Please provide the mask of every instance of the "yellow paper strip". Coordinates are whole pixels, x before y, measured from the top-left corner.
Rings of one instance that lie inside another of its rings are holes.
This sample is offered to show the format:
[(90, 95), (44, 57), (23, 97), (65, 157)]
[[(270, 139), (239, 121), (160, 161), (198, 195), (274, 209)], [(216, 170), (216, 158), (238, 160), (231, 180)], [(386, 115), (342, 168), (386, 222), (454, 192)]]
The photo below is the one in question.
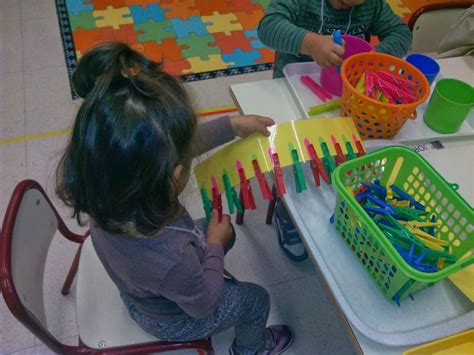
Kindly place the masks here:
[[(224, 191), (222, 176), (224, 168), (228, 173), (232, 186), (238, 185), (240, 180), (236, 164), (238, 159), (244, 168), (247, 180), (255, 176), (252, 164), (252, 154), (256, 155), (263, 173), (270, 171), (273, 167), (268, 151), (271, 146), (274, 153), (278, 153), (281, 167), (292, 165), (293, 161), (288, 146), (290, 142), (296, 148), (301, 161), (310, 160), (303, 142), (307, 137), (313, 144), (319, 157), (324, 157), (319, 142), (320, 137), (326, 142), (331, 154), (336, 155), (330, 135), (334, 135), (339, 143), (344, 154), (348, 154), (342, 138), (343, 134), (349, 141), (353, 134), (360, 140), (359, 136), (352, 119), (345, 117), (341, 118), (319, 118), (296, 120), (270, 127), (271, 137), (265, 137), (258, 132), (244, 139), (238, 140), (222, 149), (195, 167), (195, 173), (199, 188), (205, 187), (211, 196), (210, 177), (215, 176), (218, 182), (220, 192)], [(355, 144), (351, 142), (354, 152), (358, 151)]]

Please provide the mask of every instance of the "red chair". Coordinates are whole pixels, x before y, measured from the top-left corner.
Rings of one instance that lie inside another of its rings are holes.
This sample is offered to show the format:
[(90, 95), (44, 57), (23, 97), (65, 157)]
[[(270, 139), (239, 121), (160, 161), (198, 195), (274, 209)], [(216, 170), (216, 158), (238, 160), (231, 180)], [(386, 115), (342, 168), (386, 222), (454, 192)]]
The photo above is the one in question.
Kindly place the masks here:
[[(57, 353), (131, 354), (169, 351), (183, 349), (197, 349), (199, 354), (213, 354), (211, 339), (178, 343), (162, 342), (142, 330), (129, 316), (125, 306), (120, 298), (119, 291), (108, 276), (96, 254), (88, 234), (80, 235), (70, 232), (40, 185), (32, 180), (24, 180), (18, 184), (13, 193), (6, 212), (0, 237), (0, 274), (1, 290), (6, 303), (12, 314), (39, 339), (53, 351)], [(67, 294), (77, 271), (78, 272), (77, 295), (76, 305), (79, 330), (79, 346), (64, 345), (48, 331), (43, 296), (43, 281), (46, 258), (52, 239), (58, 230), (67, 239), (80, 245), (61, 293)]]

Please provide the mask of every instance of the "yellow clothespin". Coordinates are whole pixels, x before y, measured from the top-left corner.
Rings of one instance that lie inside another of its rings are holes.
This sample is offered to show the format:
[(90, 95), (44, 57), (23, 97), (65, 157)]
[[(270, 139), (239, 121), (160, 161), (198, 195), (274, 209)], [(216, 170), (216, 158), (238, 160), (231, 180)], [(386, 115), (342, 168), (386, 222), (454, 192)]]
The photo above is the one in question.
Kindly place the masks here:
[(438, 269), (442, 269), (444, 267), (445, 263), (445, 258), (439, 258), (437, 262), (437, 265)]

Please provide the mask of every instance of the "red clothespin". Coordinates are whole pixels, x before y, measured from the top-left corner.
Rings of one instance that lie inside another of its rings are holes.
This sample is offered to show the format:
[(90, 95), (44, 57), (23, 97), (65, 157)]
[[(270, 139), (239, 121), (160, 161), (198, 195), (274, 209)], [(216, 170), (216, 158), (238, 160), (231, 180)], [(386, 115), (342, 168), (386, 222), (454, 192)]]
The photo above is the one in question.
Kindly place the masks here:
[(283, 197), (283, 196), (286, 192), (286, 190), (283, 177), (282, 169), (280, 165), (278, 154), (273, 152), (271, 148), (269, 148), (269, 154), (271, 159), (273, 163), (274, 172), (276, 177), (276, 184), (277, 196), (279, 197)]
[(358, 157), (365, 155), (365, 151), (361, 143), (354, 134), (352, 134), (352, 138), (354, 143), (356, 146), (358, 151), (357, 154)]
[(273, 195), (261, 170), (258, 163), (257, 157), (254, 155), (252, 158), (252, 163), (254, 170), (263, 198), (270, 201), (273, 200)]
[(243, 205), (244, 209), (248, 209), (255, 210), (256, 208), (255, 200), (254, 199), (251, 186), (249, 182), (246, 177), (245, 172), (240, 161), (236, 161), (236, 167), (239, 174), (240, 180), (240, 191), (243, 203)]
[(340, 163), (341, 164), (346, 161), (345, 157), (339, 143), (337, 141), (335, 136), (333, 135), (331, 135), (332, 142), (336, 151), (335, 162), (337, 167)]
[(213, 198), (212, 203), (213, 209), (216, 209), (218, 212), (218, 221), (221, 222), (222, 220), (223, 213), (222, 206), (222, 202), (221, 195), (218, 190), (217, 179), (213, 176), (211, 177), (212, 193)]
[(322, 163), (318, 156), (314, 147), (307, 138), (306, 140), (305, 138), (304, 142), (311, 160), (310, 161), (310, 167), (311, 167), (316, 186), (320, 187), (320, 174), (321, 176), (325, 182), (329, 184), (329, 179), (326, 173)]

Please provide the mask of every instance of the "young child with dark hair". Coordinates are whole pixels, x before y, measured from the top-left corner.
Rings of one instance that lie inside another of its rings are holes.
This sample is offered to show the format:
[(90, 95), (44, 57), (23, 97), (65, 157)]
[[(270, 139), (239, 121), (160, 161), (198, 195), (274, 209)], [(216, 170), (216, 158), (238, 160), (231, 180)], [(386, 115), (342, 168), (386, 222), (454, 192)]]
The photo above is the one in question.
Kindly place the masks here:
[(235, 134), (243, 136), (259, 131), (268, 136), (267, 126), (274, 124), (271, 119), (259, 116), (242, 116), (226, 117), (203, 124), (198, 124), (185, 89), (178, 80), (161, 70), (160, 65), (151, 61), (124, 44), (112, 43), (96, 47), (82, 57), (73, 76), (74, 89), (84, 100), (78, 112), (69, 144), (59, 165), (57, 175), (57, 194), (72, 209), (80, 224), (84, 213), (89, 216), (92, 243), (107, 272), (118, 288), (132, 318), (146, 331), (165, 341), (187, 341), (205, 338), (231, 327), (235, 327), (235, 339), (230, 350), (234, 354), (280, 353), (290, 345), (293, 336), (289, 327), (281, 325), (265, 328), (270, 306), (268, 293), (260, 285), (224, 279), (224, 254), (232, 246), (235, 235), (228, 215), (224, 215), (220, 223), (214, 210), (208, 226), (200, 229), (177, 199), (188, 181), (192, 158), (235, 138)]
[(269, 47), (278, 51), (277, 59), (275, 65), (275, 77), (283, 77), (283, 67), (289, 63), (313, 60), (323, 67), (341, 64), (344, 48), (333, 42), (332, 35), (338, 29), (344, 34), (367, 38), (371, 35), (378, 36), (381, 43), (376, 47), (376, 51), (402, 57), (406, 54), (411, 45), (412, 35), (407, 25), (392, 10), (385, 0), (272, 0), (259, 24), (258, 35), (261, 41)]
[[(378, 36), (380, 43), (375, 49), (379, 52), (401, 57), (405, 56), (411, 45), (412, 35), (408, 27), (391, 9), (385, 0), (272, 0), (259, 24), (258, 35), (261, 41), (269, 47), (277, 51), (274, 74), (274, 78), (283, 77), (283, 67), (290, 63), (314, 61), (322, 67), (329, 67), (341, 64), (344, 53), (344, 47), (335, 43), (332, 34), (339, 29), (342, 33), (368, 39), (371, 35)], [(282, 203), (278, 201), (275, 210), (275, 217), (280, 245), (287, 256), (294, 261), (301, 261), (306, 259), (308, 255), (295, 227)]]

